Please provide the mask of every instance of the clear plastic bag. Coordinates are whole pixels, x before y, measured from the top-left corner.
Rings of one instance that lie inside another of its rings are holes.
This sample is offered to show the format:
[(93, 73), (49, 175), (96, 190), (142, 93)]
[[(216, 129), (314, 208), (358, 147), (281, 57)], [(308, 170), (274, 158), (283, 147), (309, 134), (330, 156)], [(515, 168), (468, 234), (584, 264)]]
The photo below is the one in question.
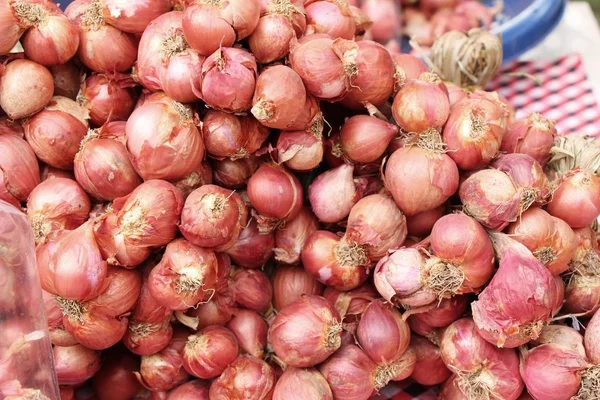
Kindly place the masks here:
[(48, 332), (37, 268), (33, 235), (26, 216), (19, 210), (4, 201), (0, 201), (0, 399), (14, 400), (18, 399), (55, 400), (60, 399), (57, 382), (54, 370), (51, 344)]

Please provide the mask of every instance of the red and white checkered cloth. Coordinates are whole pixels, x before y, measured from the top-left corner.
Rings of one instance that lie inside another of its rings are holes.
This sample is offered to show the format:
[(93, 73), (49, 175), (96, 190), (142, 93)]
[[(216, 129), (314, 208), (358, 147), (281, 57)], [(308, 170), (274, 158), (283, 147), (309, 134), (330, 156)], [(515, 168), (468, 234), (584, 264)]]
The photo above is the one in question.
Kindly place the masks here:
[[(506, 97), (509, 102), (517, 111), (517, 118), (522, 118), (533, 112), (539, 113), (550, 119), (556, 121), (558, 133), (564, 135), (581, 133), (593, 136), (600, 137), (600, 109), (596, 101), (591, 84), (587, 78), (583, 63), (580, 54), (574, 53), (553, 61), (533, 62), (513, 62), (502, 68), (497, 77), (488, 86), (487, 90), (497, 91)], [(436, 388), (427, 388), (410, 381), (390, 384), (370, 400), (435, 400), (437, 396)], [(540, 85), (525, 76), (511, 76), (510, 73), (525, 73), (533, 76), (540, 81)]]

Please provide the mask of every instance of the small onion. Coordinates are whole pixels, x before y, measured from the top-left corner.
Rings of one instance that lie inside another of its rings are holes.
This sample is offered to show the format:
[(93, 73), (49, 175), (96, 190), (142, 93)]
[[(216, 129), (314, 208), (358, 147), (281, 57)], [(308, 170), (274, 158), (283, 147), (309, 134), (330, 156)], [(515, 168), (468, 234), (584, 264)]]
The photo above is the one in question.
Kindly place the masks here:
[(458, 295), (449, 299), (447, 298), (442, 299), (435, 307), (423, 313), (418, 313), (411, 315), (409, 321), (418, 320), (417, 324), (422, 324), (427, 325), (433, 328), (444, 328), (460, 318), (465, 312), (470, 303), (471, 299), (468, 295)]
[(347, 217), (354, 206), (363, 196), (363, 188), (359, 179), (355, 180), (353, 176), (354, 167), (349, 164), (343, 164), (338, 167), (325, 172), (320, 175), (310, 184), (308, 197), (314, 213), (320, 221), (330, 223), (338, 222)]
[(548, 180), (541, 165), (531, 157), (525, 154), (516, 153), (512, 154), (505, 154), (501, 155), (492, 162), (491, 166), (506, 173), (513, 181), (516, 187), (522, 188), (524, 192), (523, 197), (527, 196), (525, 205), (532, 203), (538, 205), (542, 205), (546, 203), (551, 193)]
[(328, 286), (323, 295), (336, 309), (344, 320), (344, 330), (350, 332), (354, 335), (359, 322), (362, 316), (370, 304), (378, 299), (378, 294), (373, 286), (369, 284), (364, 284), (359, 287), (350, 291), (342, 292)]
[(274, 233), (264, 234), (260, 234), (256, 221), (252, 219), (241, 232), (237, 240), (233, 246), (227, 250), (227, 253), (235, 264), (241, 267), (248, 268), (261, 268), (272, 256), (275, 243)]
[(215, 183), (226, 188), (233, 189), (245, 187), (250, 178), (259, 167), (259, 159), (252, 155), (246, 158), (238, 159), (234, 161), (230, 159), (218, 160), (213, 161), (214, 177)]
[(245, 308), (258, 312), (265, 312), (270, 308), (273, 292), (272, 285), (265, 273), (259, 270), (253, 270), (242, 269), (233, 271), (230, 286), (235, 302)]
[(36, 243), (43, 243), (51, 234), (55, 234), (62, 230), (73, 230), (80, 226), (87, 220), (91, 208), (90, 199), (80, 186), (75, 181), (65, 178), (55, 178), (43, 182), (34, 188), (28, 199), (27, 215), (32, 227)]
[(288, 220), (285, 225), (275, 231), (275, 249), (274, 247), (275, 260), (282, 263), (289, 264), (295, 264), (299, 263), (302, 249), (308, 237), (317, 230), (319, 229), (319, 222), (310, 209), (303, 206), (298, 215), (292, 219)]
[(368, 277), (368, 268), (371, 263), (368, 257), (367, 249), (354, 242), (341, 239), (333, 233), (319, 230), (313, 233), (307, 240), (302, 251), (302, 264), (309, 274), (323, 284), (345, 291), (359, 287)]
[[(395, 72), (394, 76), (395, 82), (393, 95), (395, 95), (407, 82), (417, 79), (424, 73), (428, 71), (426, 64), (419, 58), (410, 54), (398, 54), (392, 53), (392, 58), (395, 65)], [(450, 95), (450, 105), (453, 105), (452, 100), (451, 84), (447, 83), (446, 85)], [(382, 0), (374, 0), (378, 2)]]
[(344, 124), (340, 132), (340, 139), (342, 148), (345, 155), (351, 160), (358, 163), (367, 163), (376, 161), (383, 155), (392, 140), (398, 133), (398, 127), (374, 117), (370, 116), (359, 115), (349, 118)]
[(258, 214), (257, 219), (258, 226), (261, 233), (266, 233), (271, 232), (283, 222), (292, 219), (298, 215), (302, 207), (303, 195), (303, 189), (297, 177), (282, 166), (269, 163), (263, 163), (250, 179), (247, 186), (249, 200)]
[(338, 313), (330, 303), (321, 296), (304, 296), (281, 309), (271, 324), (269, 331), (269, 343), (279, 358), (288, 365), (295, 367), (311, 367), (324, 361), (330, 356), (337, 351), (341, 344), (341, 319)]
[(290, 266), (279, 266), (272, 275), (273, 289), (273, 304), (276, 309), (280, 310), (304, 295), (322, 295), (324, 288), (322, 284), (317, 281), (307, 273), (305, 269), (301, 267), (288, 265)]
[(0, 36), (1, 39), (0, 44), (0, 54), (6, 54), (10, 52), (17, 43), (25, 29), (19, 24), (19, 20), (12, 9), (10, 0), (3, 0), (0, 4), (0, 25), (2, 29)]
[(207, 153), (214, 158), (219, 160), (228, 158), (232, 160), (236, 160), (244, 158), (256, 152), (261, 146), (269, 134), (269, 130), (257, 123), (255, 119), (250, 116), (239, 117), (220, 111), (210, 110), (204, 115), (202, 127), (202, 132)]
[(255, 29), (259, 21), (261, 7), (258, 0), (240, 0), (226, 1), (219, 0), (215, 1), (207, 1), (195, 2), (187, 6), (183, 15), (183, 32), (188, 43), (201, 54), (207, 56), (216, 51), (221, 47), (230, 47), (237, 41), (248, 37)]
[(194, 400), (209, 400), (209, 387), (207, 383), (201, 380), (193, 380), (187, 382), (172, 390), (168, 394), (165, 400), (177, 400), (181, 399)]
[(81, 71), (73, 62), (63, 64), (54, 66), (50, 69), (54, 80), (54, 96), (63, 96), (75, 100), (79, 92), (81, 83)]
[(54, 346), (53, 351), (54, 366), (57, 378), (59, 384), (64, 385), (77, 385), (83, 383), (99, 371), (101, 364), (100, 352), (89, 349), (81, 345), (76, 345), (67, 347)]
[[(594, 174), (584, 171), (575, 170), (569, 173), (559, 182), (559, 186), (554, 192), (551, 200), (548, 205), (548, 212), (553, 216), (561, 219), (574, 228), (582, 228), (591, 224), (597, 219), (600, 214), (600, 178)], [(572, 211), (577, 209), (577, 213)]]
[(127, 400), (132, 398), (142, 388), (137, 380), (133, 372), (139, 368), (139, 359), (127, 352), (119, 352), (115, 351), (106, 359), (101, 369), (95, 375), (93, 379), (93, 385), (94, 391), (99, 400)]
[(181, 217), (180, 232), (192, 243), (198, 246), (213, 248), (222, 251), (231, 248), (237, 241), (242, 231), (247, 224), (247, 209), (241, 197), (235, 192), (213, 185), (204, 185), (191, 193), (186, 200)]
[(545, 118), (539, 114), (533, 113), (526, 119), (516, 121), (508, 125), (507, 131), (504, 136), (500, 150), (509, 153), (521, 153), (526, 154), (532, 157), (544, 168), (550, 157), (550, 150), (554, 143), (554, 138), (557, 134), (554, 122)]
[(565, 275), (566, 281), (564, 309), (568, 312), (578, 314), (585, 313), (594, 314), (600, 307), (600, 256), (598, 253), (598, 248), (596, 236), (590, 227), (580, 229), (576, 229), (575, 232), (577, 239), (577, 246), (574, 257), (570, 264), (571, 272)]
[(445, 365), (441, 357), (441, 353), (439, 348), (428, 340), (416, 335), (411, 336), (410, 346), (415, 351), (417, 359), (414, 371), (411, 376), (413, 380), (422, 385), (427, 386), (439, 385), (448, 379), (452, 373)]
[(103, 16), (107, 23), (125, 32), (141, 34), (150, 22), (161, 15), (170, 11), (172, 6), (170, 0), (133, 1), (113, 0), (103, 0)]
[(333, 400), (333, 395), (328, 383), (320, 373), (314, 368), (303, 369), (287, 367), (282, 375), (277, 381), (273, 394), (273, 400), (288, 400), (292, 392), (297, 398), (306, 399)]
[(206, 185), (212, 184), (213, 176), (213, 171), (211, 166), (207, 161), (203, 161), (199, 167), (193, 172), (186, 177), (177, 181), (173, 182), (174, 186), (180, 190), (182, 194), (185, 200), (193, 191), (201, 186)]
[(145, 104), (135, 110), (128, 120), (126, 126), (127, 148), (131, 155), (131, 159), (135, 169), (144, 180), (157, 179), (175, 180), (184, 178), (198, 168), (204, 156), (205, 151), (201, 136), (196, 125), (195, 116), (191, 108), (166, 97), (163, 100)]
[(445, 205), (440, 206), (431, 210), (416, 214), (413, 216), (407, 218), (407, 228), (409, 236), (418, 237), (424, 237), (428, 236), (431, 232), (435, 223), (444, 215), (445, 211)]
[(201, 329), (207, 326), (214, 325), (220, 325), (225, 326), (233, 317), (236, 306), (232, 293), (227, 292), (217, 292), (209, 302), (197, 305), (197, 308), (191, 310), (187, 313), (198, 320), (198, 329)]
[(260, 400), (266, 400), (271, 399), (276, 379), (274, 370), (265, 362), (259, 359), (249, 355), (241, 355), (221, 374), (222, 375), (211, 383), (209, 395), (210, 399), (220, 400), (231, 399)]
[(52, 98), (54, 90), (54, 80), (49, 70), (35, 62), (23, 59), (17, 59), (6, 65), (0, 73), (0, 106), (11, 120), (17, 119), (29, 116), (37, 112), (46, 106)]
[(371, 397), (375, 390), (375, 376), (376, 366), (360, 348), (353, 344), (350, 344), (343, 347), (320, 366), (319, 370), (329, 384), (335, 399), (345, 400), (356, 399), (367, 399)]
[(235, 314), (231, 321), (227, 324), (227, 328), (233, 332), (237, 339), (241, 351), (262, 359), (267, 345), (268, 326), (264, 319), (259, 314), (254, 311), (239, 309)]
[(542, 209), (538, 208), (532, 208), (523, 213), (519, 219), (508, 227), (507, 232), (512, 238), (526, 246), (541, 263), (546, 265), (552, 274), (556, 276), (568, 270), (570, 262), (574, 255), (577, 244), (575, 233), (565, 222), (558, 218), (553, 217)]
[(368, 0), (363, 2), (362, 3), (361, 8), (373, 23), (372, 29), (369, 31), (375, 41), (382, 43), (386, 43), (394, 39), (400, 35), (401, 25), (397, 22), (401, 20), (400, 9), (397, 3), (392, 0)]
[(130, 76), (117, 73), (111, 76), (104, 74), (93, 74), (88, 78), (82, 86), (78, 101), (89, 110), (90, 119), (91, 123), (100, 126), (104, 124), (109, 120), (114, 121), (127, 120), (133, 111), (136, 101), (134, 92), (132, 88), (135, 84), (133, 80)]
[[(30, 145), (22, 138), (22, 130), (16, 127), (14, 129), (0, 130), (0, 199), (19, 207), (21, 201), (25, 201), (40, 182), (40, 174), (39, 165), (34, 152)], [(1, 121), (5, 124), (9, 121)]]
[(302, 112), (302, 108), (298, 108), (298, 104), (304, 104), (306, 100), (306, 90), (299, 75), (292, 69), (283, 65), (276, 65), (263, 70), (256, 81), (256, 90), (252, 102), (252, 107), (251, 112), (262, 125), (272, 128), (280, 129), (284, 130), (291, 126), (300, 116)]
[(340, 2), (333, 0), (311, 0), (305, 2), (305, 6), (307, 18), (307, 34), (318, 33), (324, 33), (336, 38), (348, 39), (349, 40), (355, 37), (356, 27), (353, 16), (347, 2)]
[(66, 8), (65, 14), (80, 27), (78, 56), (83, 64), (95, 72), (125, 72), (133, 66), (137, 55), (137, 41), (134, 35), (122, 31), (106, 23), (102, 15), (102, 3), (97, 0), (75, 0)]
[(353, 207), (349, 215), (345, 237), (350, 240), (367, 247), (369, 258), (374, 261), (377, 261), (386, 255), (389, 250), (399, 248), (406, 238), (407, 233), (406, 224), (406, 218), (398, 208), (392, 198), (386, 195), (380, 194), (374, 194), (365, 197), (357, 202)]
[[(297, 34), (294, 24), (293, 17), (290, 17), (288, 13), (301, 14), (300, 10), (282, 7), (282, 10), (275, 9), (272, 13), (269, 13), (261, 17), (256, 28), (248, 38), (248, 43), (251, 51), (261, 64), (267, 64), (282, 58), (288, 55), (290, 50), (290, 44)], [(305, 22), (305, 16), (301, 15)]]
[(427, 147), (422, 147), (418, 145), (399, 149), (394, 152), (389, 159), (386, 166), (384, 183), (403, 213), (410, 217), (423, 212), (432, 210), (440, 206), (448, 200), (458, 189), (459, 181), (458, 169), (454, 161), (446, 153), (428, 150)]
[(276, 147), (278, 152), (278, 163), (284, 163), (289, 168), (298, 171), (309, 171), (317, 167), (322, 162), (324, 150), (321, 131), (315, 133), (300, 131), (293, 132), (281, 132), (278, 138)]
[(506, 128), (508, 114), (499, 101), (495, 102), (482, 98), (470, 98), (462, 101), (453, 106), (443, 133), (444, 142), (447, 144), (448, 154), (456, 163), (461, 170), (478, 170), (489, 164), (498, 154)]
[(186, 371), (192, 375), (204, 379), (210, 379), (218, 376), (237, 358), (239, 349), (237, 340), (234, 334), (229, 330), (220, 326), (210, 326), (189, 337), (183, 351), (183, 365)]

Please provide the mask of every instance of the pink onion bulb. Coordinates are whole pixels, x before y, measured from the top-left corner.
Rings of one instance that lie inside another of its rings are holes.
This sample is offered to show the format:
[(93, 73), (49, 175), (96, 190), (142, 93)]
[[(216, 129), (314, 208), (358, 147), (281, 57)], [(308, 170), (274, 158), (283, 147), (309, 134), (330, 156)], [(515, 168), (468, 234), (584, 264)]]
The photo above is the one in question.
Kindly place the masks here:
[(233, 399), (246, 398), (249, 400), (259, 400), (272, 398), (272, 395), (276, 379), (274, 370), (264, 361), (249, 355), (240, 355), (234, 362), (230, 364), (220, 376), (211, 383), (209, 395), (210, 399)]
[(425, 386), (439, 385), (445, 381), (452, 375), (451, 371), (447, 368), (442, 359), (440, 348), (429, 340), (417, 335), (411, 335), (410, 347), (415, 351), (417, 360), (414, 371), (411, 375), (411, 378), (418, 383)]
[(502, 142), (500, 150), (509, 153), (521, 153), (529, 155), (535, 159), (544, 168), (550, 157), (550, 150), (554, 143), (554, 139), (557, 134), (554, 122), (545, 118), (541, 114), (533, 113), (527, 118), (513, 122), (509, 125)]
[(209, 379), (217, 377), (238, 357), (239, 348), (237, 339), (232, 331), (220, 326), (210, 326), (189, 337), (183, 351), (183, 365), (186, 371), (192, 375), (204, 379)]
[(326, 400), (333, 400), (333, 395), (328, 383), (322, 375), (314, 368), (303, 369), (290, 367), (287, 367), (282, 376), (278, 379), (273, 392), (273, 400), (284, 400), (289, 399), (290, 393), (294, 393), (298, 398)]
[(376, 370), (376, 366), (362, 350), (357, 346), (352, 343), (343, 347), (320, 366), (319, 370), (329, 384), (335, 398), (344, 399), (366, 399), (370, 398), (375, 390), (376, 385), (375, 380)]
[[(560, 218), (573, 228), (582, 228), (593, 223), (597, 219), (600, 214), (600, 178), (589, 172), (576, 170), (569, 173), (559, 182), (559, 186), (554, 192), (551, 200), (548, 205), (548, 211), (552, 216)], [(571, 210), (579, 210), (575, 213)]]
[(516, 153), (512, 154), (505, 154), (501, 155), (492, 162), (491, 167), (504, 172), (512, 179), (516, 187), (523, 189), (524, 204), (523, 208), (527, 208), (529, 203), (538, 205), (542, 205), (546, 203), (551, 194), (548, 178), (540, 164), (535, 159), (525, 154)]
[(103, 16), (107, 23), (125, 32), (140, 34), (144, 32), (149, 23), (161, 15), (170, 11), (172, 6), (170, 0), (161, 0), (139, 1), (124, 2), (119, 0), (104, 0), (103, 5)]
[(356, 26), (350, 8), (346, 2), (339, 2), (332, 0), (312, 0), (305, 3), (307, 19), (307, 34), (318, 33), (327, 34), (335, 38), (340, 38), (349, 40), (354, 38), (356, 30)]
[(308, 207), (303, 207), (296, 217), (287, 221), (285, 225), (275, 231), (275, 247), (273, 251), (277, 261), (287, 264), (299, 264), (302, 248), (310, 235), (319, 229), (319, 223), (317, 219)]
[(40, 184), (40, 170), (38, 161), (32, 147), (22, 138), (22, 129), (16, 127), (13, 129), (0, 129), (0, 199), (19, 207), (21, 201), (25, 201), (33, 190)]

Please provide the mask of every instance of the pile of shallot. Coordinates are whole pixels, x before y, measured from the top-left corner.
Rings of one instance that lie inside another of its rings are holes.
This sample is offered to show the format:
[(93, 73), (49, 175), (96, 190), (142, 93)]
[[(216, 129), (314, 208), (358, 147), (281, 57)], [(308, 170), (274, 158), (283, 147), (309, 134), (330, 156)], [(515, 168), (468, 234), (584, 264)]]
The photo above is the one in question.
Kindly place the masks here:
[[(494, 92), (444, 82), (417, 57), (388, 50), (383, 45), (398, 28), (398, 2), (365, 0), (352, 6), (341, 0), (74, 0), (64, 13), (49, 0), (0, 0), (2, 64), (0, 74), (0, 199), (25, 213), (32, 229), (56, 373), (63, 398), (126, 399), (367, 400), (392, 382), (407, 380), (440, 389), (444, 399), (517, 399), (528, 394), (537, 399), (600, 398), (600, 262), (596, 221), (600, 214), (600, 183), (595, 140), (563, 138), (555, 143), (555, 124), (537, 113), (518, 120), (506, 100)], [(21, 341), (30, 328), (19, 312), (33, 300), (16, 288), (0, 293), (1, 322), (0, 369), (17, 369), (26, 353)], [(455, 5), (458, 19), (446, 14), (448, 29), (477, 20), (474, 2), (420, 1), (427, 13)], [(0, 397), (27, 395), (32, 389), (15, 374), (0, 374)], [(0, 282), (14, 285), (14, 270), (2, 258)], [(587, 327), (584, 333), (564, 325), (572, 319)], [(8, 53), (19, 40), (24, 51)]]

